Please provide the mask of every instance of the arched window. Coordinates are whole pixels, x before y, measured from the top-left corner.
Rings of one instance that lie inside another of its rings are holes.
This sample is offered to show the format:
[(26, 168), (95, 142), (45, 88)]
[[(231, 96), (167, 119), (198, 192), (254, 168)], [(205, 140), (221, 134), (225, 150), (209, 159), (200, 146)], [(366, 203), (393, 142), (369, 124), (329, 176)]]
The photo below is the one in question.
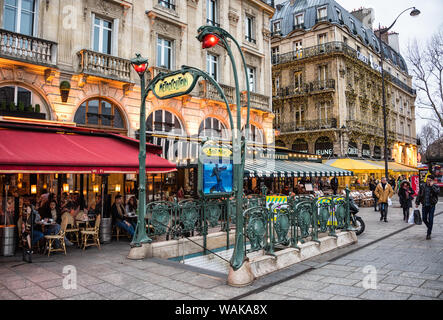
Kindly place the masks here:
[(156, 110), (149, 115), (147, 120), (146, 127), (148, 133), (159, 133), (175, 135), (184, 135), (184, 131), (181, 123), (179, 119), (175, 115), (168, 111), (164, 110)]
[(252, 124), (250, 124), (249, 138), (249, 142), (253, 142), (259, 144), (264, 144), (265, 141), (264, 140), (263, 130), (259, 128)]
[(199, 130), (199, 137), (219, 138), (223, 139), (227, 139), (229, 135), (226, 127), (221, 121), (217, 119), (212, 117), (207, 118), (201, 122)]
[(283, 141), (279, 140), (278, 139), (275, 143), (275, 146), (278, 147), (284, 147), (282, 148), (286, 147), (285, 143)]
[(308, 144), (305, 140), (300, 138), (300, 139), (295, 140), (292, 146), (292, 150), (302, 153), (308, 153), (309, 147), (308, 149)]
[(76, 113), (74, 118), (74, 122), (78, 124), (90, 127), (109, 128), (121, 130), (125, 130), (125, 124), (123, 116), (121, 112), (117, 106), (109, 101), (102, 98), (95, 98), (86, 101), (79, 107)]
[(29, 107), (32, 103), (32, 92), (24, 88), (17, 86), (5, 86), (0, 88), (0, 104), (8, 106), (12, 103), (17, 106), (22, 103), (24, 107)]
[(161, 146), (163, 149), (162, 157), (163, 157), (171, 161), (175, 161), (188, 158), (189, 152), (188, 141), (180, 141), (178, 137), (186, 137), (185, 131), (178, 117), (166, 110), (157, 110), (148, 115), (146, 126), (147, 134), (149, 135), (148, 142)]

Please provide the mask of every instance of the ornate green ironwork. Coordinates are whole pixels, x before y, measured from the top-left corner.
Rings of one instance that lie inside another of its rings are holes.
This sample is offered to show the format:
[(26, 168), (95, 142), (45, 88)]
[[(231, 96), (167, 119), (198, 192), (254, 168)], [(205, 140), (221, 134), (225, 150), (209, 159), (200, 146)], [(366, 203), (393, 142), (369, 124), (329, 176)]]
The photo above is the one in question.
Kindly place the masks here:
[(266, 208), (262, 207), (254, 207), (249, 209), (244, 212), (245, 221), (247, 221), (246, 228), (246, 236), (249, 240), (251, 247), (249, 251), (256, 251), (260, 250), (264, 248), (266, 244), (266, 240), (268, 232), (268, 213)]
[(222, 207), (223, 203), (220, 201), (210, 201), (205, 207), (205, 214), (206, 218), (209, 223), (210, 227), (214, 227), (218, 225), (222, 212)]
[(286, 205), (286, 208), (276, 208), (275, 211), (276, 211), (274, 215), (274, 230), (276, 231), (277, 235), (277, 244), (281, 244), (285, 246), (289, 245), (290, 241), (288, 237), (289, 230), (291, 225), (290, 210), (289, 210)]
[(180, 226), (181, 224), (183, 232), (188, 232), (193, 231), (196, 227), (197, 222), (200, 216), (198, 206), (196, 202), (192, 200), (185, 200), (178, 203), (179, 214), (180, 220)]

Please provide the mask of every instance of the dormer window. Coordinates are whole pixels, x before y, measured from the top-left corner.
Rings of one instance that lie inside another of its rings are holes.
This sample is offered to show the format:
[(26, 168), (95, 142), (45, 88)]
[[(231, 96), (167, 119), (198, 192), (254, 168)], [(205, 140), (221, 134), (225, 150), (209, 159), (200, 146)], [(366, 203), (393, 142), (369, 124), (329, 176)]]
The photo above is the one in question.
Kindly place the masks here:
[(304, 24), (304, 13), (299, 13), (294, 16), (294, 25), (296, 26), (300, 26)]
[(277, 33), (281, 32), (281, 21), (275, 21), (273, 24), (273, 32), (275, 33)]
[(322, 7), (317, 9), (317, 19), (320, 20), (325, 20), (327, 17), (327, 7)]
[(336, 11), (338, 19), (340, 22), (343, 22), (343, 19), (342, 14), (340, 9), (336, 8)]
[(355, 23), (353, 19), (350, 19), (351, 27), (351, 29), (355, 35), (357, 33)]

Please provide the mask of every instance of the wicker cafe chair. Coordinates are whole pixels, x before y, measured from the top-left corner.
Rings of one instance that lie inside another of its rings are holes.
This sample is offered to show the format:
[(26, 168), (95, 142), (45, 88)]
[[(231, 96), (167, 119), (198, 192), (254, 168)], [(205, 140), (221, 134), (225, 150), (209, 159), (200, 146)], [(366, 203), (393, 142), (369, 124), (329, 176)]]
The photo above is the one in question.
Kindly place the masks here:
[(73, 221), (72, 224), (68, 224), (69, 227), (66, 228), (65, 232), (68, 237), (72, 243), (75, 243), (79, 248), (81, 243), (80, 238), (80, 230), (74, 219), (74, 223)]
[[(95, 222), (95, 227), (91, 230), (82, 230), (81, 233), (83, 250), (85, 250), (87, 246), (97, 246), (99, 250), (100, 248), (99, 231), (101, 219), (101, 215), (98, 215)], [(87, 241), (91, 239), (92, 240), (91, 242)]]
[[(50, 256), (51, 252), (64, 252), (65, 256), (66, 254), (65, 233), (67, 227), (68, 221), (67, 217), (62, 220), (61, 228), (58, 234), (54, 235), (48, 235), (44, 237), (47, 241), (47, 246), (48, 256)], [(59, 248), (54, 248), (54, 242), (58, 240), (60, 243), (61, 247)]]

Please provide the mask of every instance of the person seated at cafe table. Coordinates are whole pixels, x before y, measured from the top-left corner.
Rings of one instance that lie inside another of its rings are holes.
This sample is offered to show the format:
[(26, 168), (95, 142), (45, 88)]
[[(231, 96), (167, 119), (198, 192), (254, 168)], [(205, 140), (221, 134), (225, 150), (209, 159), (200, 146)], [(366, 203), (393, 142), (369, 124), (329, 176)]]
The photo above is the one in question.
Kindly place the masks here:
[(137, 213), (137, 200), (135, 196), (131, 196), (133, 197), (130, 197), (126, 205), (126, 212), (131, 215), (136, 215)]
[(115, 198), (115, 201), (111, 208), (111, 211), (113, 222), (115, 225), (123, 229), (127, 232), (132, 236), (134, 235), (135, 229), (136, 226), (132, 223), (127, 220), (125, 208), (123, 204), (123, 200), (121, 195), (117, 195)]

